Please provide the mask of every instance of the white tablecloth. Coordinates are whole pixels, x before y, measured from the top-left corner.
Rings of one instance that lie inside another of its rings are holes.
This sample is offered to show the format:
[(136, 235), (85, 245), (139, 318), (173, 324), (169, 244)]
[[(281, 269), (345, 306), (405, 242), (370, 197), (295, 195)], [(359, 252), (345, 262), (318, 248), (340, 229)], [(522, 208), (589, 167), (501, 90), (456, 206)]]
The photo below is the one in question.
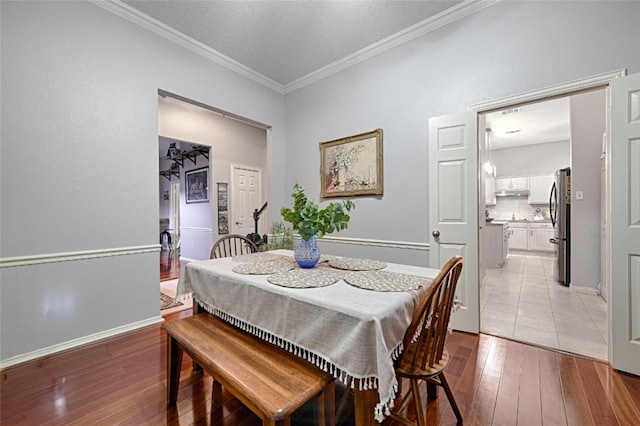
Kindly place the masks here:
[[(362, 389), (377, 388), (380, 400), (375, 409), (375, 418), (381, 422), (388, 413), (388, 405), (395, 397), (398, 385), (394, 372), (393, 361), (402, 350), (402, 341), (412, 316), (417, 292), (377, 292), (356, 288), (341, 280), (327, 287), (302, 289), (285, 288), (269, 283), (266, 275), (243, 275), (232, 271), (233, 266), (238, 265), (232, 258), (198, 261), (187, 264), (178, 282), (177, 299), (193, 294), (198, 303), (208, 311), (253, 334), (279, 345), (329, 371), (338, 379), (345, 381), (349, 378), (357, 379), (354, 385)], [(424, 286), (428, 286), (439, 270), (390, 263), (384, 270), (425, 277)], [(291, 251), (273, 251), (277, 253), (291, 255)]]

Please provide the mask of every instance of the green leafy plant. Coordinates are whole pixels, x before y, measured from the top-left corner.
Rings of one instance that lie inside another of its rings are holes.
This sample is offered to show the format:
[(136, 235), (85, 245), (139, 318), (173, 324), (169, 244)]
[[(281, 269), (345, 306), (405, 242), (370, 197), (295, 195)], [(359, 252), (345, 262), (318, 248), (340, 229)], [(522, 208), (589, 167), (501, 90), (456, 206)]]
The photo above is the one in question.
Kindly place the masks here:
[(293, 234), (293, 230), (285, 225), (284, 222), (277, 221), (273, 222), (270, 231), (270, 236), (266, 245), (265, 250), (286, 249), (293, 250), (294, 246)]
[(292, 209), (285, 207), (281, 208), (281, 214), (284, 220), (291, 223), (294, 230), (298, 231), (303, 240), (309, 240), (313, 235), (320, 238), (335, 231), (336, 232), (347, 228), (350, 218), (347, 212), (355, 208), (355, 203), (349, 199), (339, 203), (333, 202), (320, 211), (318, 204), (306, 196), (304, 187), (296, 183), (292, 195), (294, 200), (294, 204)]

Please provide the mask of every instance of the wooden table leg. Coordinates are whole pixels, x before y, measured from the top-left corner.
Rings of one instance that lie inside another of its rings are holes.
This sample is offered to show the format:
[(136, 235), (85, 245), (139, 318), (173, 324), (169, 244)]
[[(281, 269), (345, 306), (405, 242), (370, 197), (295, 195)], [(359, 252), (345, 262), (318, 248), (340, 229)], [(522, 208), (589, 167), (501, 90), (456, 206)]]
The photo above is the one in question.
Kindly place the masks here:
[(183, 350), (171, 336), (167, 335), (167, 406), (174, 406), (177, 401), (177, 397), (180, 379)]
[[(193, 296), (192, 315), (194, 316), (200, 313), (205, 312), (204, 308), (201, 307), (197, 301), (196, 302), (195, 296)], [(204, 374), (202, 367), (199, 365), (194, 361), (192, 363), (192, 367), (193, 369), (201, 374)]]
[(361, 390), (356, 389), (354, 392), (354, 406), (355, 426), (369, 426), (377, 424), (374, 418), (374, 410), (379, 398), (377, 389)]
[(427, 393), (428, 398), (434, 400), (438, 398), (438, 389), (436, 385), (427, 381), (426, 383)]

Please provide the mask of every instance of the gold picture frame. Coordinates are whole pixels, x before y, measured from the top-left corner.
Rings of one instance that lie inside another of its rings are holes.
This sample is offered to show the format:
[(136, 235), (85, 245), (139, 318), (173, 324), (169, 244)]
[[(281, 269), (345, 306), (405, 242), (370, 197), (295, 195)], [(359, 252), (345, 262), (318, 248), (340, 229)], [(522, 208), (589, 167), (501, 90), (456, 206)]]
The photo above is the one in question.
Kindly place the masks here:
[(321, 198), (372, 195), (383, 195), (383, 132), (381, 128), (372, 131), (335, 140), (320, 143), (321, 163), (320, 173), (321, 177)]

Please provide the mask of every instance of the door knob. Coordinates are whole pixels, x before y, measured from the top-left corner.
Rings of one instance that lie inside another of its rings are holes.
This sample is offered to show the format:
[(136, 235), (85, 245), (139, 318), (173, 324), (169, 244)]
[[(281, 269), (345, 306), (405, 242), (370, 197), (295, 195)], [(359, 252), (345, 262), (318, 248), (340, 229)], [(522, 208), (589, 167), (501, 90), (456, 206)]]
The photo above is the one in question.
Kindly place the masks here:
[(440, 233), (438, 230), (434, 230), (432, 233), (433, 237), (438, 238), (439, 238), (440, 234)]
[(234, 223), (237, 225), (241, 225), (241, 223), (242, 222), (238, 221)]

